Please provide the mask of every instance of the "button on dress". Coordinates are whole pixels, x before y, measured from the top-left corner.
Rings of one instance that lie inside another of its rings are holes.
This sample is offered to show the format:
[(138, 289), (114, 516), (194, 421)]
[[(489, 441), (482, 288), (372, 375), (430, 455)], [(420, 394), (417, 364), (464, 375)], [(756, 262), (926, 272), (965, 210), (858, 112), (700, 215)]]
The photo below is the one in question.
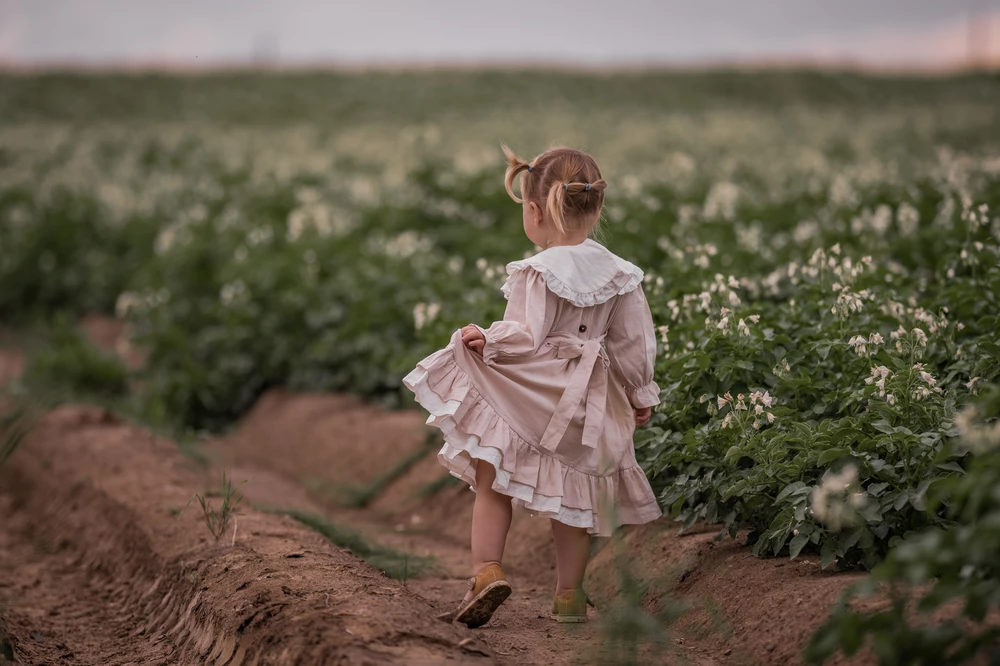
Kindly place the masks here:
[(634, 409), (659, 404), (659, 388), (652, 378), (656, 347), (655, 331), (642, 287), (643, 271), (590, 239), (580, 245), (552, 247), (524, 260), (509, 263), (503, 291), (508, 303), (504, 319), (483, 330), (487, 342), (481, 357), (464, 346), (458, 330), (445, 348), (425, 358), (403, 381), (430, 415), (427, 422), (443, 431), (445, 443), (437, 457), (444, 466), (475, 489), (475, 465), (481, 460), (497, 468), (493, 489), (511, 497), (515, 505), (600, 536), (609, 536), (617, 525), (646, 523), (662, 515), (646, 476), (636, 462), (633, 445)]

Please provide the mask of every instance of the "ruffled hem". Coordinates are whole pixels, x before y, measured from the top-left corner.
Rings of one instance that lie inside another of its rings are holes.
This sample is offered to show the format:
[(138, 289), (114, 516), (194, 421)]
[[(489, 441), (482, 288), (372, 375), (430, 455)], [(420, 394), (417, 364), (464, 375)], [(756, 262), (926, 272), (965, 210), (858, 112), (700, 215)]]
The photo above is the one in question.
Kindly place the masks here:
[(637, 466), (619, 470), (608, 476), (591, 475), (568, 466), (532, 445), (512, 429), (485, 400), (462, 369), (455, 362), (453, 349), (448, 347), (426, 358), (402, 382), (414, 393), (418, 402), (431, 413), (426, 423), (441, 430), (446, 441), (437, 458), (453, 474), (475, 488), (475, 462), (482, 459), (495, 467), (496, 473), (493, 489), (512, 498), (514, 503), (531, 513), (550, 517), (568, 525), (586, 529), (592, 535), (610, 536), (617, 525), (651, 522), (660, 516), (661, 512), (643, 471)]
[(590, 307), (604, 303), (616, 296), (628, 293), (639, 287), (642, 283), (644, 275), (642, 270), (627, 261), (615, 257), (614, 271), (603, 286), (588, 292), (578, 292), (556, 275), (551, 267), (545, 264), (544, 252), (532, 257), (507, 264), (506, 269), (509, 278), (501, 288), (505, 298), (509, 299), (511, 291), (510, 280), (514, 275), (528, 268), (534, 269), (542, 276), (549, 290), (578, 307)]
[(652, 407), (660, 404), (660, 390), (658, 384), (654, 381), (642, 387), (636, 388), (626, 387), (626, 393), (630, 403), (633, 407), (638, 408)]

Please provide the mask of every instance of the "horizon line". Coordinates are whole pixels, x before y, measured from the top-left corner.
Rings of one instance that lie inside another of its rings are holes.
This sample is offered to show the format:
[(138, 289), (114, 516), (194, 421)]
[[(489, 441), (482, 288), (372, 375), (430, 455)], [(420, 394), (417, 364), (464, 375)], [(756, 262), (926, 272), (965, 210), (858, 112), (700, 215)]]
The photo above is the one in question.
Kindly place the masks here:
[(633, 72), (768, 71), (831, 71), (885, 74), (938, 75), (1000, 72), (1000, 58), (991, 58), (985, 62), (951, 61), (936, 63), (882, 63), (861, 58), (839, 57), (762, 57), (757, 58), (735, 57), (702, 58), (681, 60), (671, 59), (625, 60), (613, 62), (574, 62), (567, 59), (525, 60), (498, 58), (468, 59), (388, 59), (364, 60), (325, 58), (277, 61), (230, 58), (214, 58), (199, 62), (152, 58), (99, 61), (56, 59), (40, 62), (15, 60), (0, 58), (0, 73), (51, 73), (62, 72), (85, 73), (161, 73), (288, 72), (392, 72), (537, 71), (599, 73)]

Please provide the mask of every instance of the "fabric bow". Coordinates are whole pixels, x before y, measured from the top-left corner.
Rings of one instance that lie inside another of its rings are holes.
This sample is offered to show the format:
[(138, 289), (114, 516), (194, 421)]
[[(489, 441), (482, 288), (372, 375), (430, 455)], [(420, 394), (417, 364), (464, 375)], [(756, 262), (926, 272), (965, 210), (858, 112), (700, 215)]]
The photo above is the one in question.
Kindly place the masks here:
[[(541, 448), (552, 451), (558, 446), (585, 395), (587, 399), (586, 412), (582, 441), (583, 446), (595, 449), (601, 435), (607, 395), (607, 374), (605, 370), (610, 361), (602, 345), (603, 337), (585, 340), (569, 334), (562, 333), (550, 336), (549, 340), (557, 345), (557, 357), (563, 359), (579, 358), (580, 360), (563, 393), (540, 441)], [(597, 358), (603, 359), (604, 367), (597, 366)]]

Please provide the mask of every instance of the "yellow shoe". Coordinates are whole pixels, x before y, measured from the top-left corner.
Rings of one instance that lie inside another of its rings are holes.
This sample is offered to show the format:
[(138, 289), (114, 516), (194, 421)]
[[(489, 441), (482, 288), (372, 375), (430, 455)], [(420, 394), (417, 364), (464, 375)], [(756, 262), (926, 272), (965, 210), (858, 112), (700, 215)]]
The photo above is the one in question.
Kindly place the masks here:
[(588, 605), (593, 605), (585, 593), (581, 590), (578, 590), (554, 595), (553, 610), (553, 616), (559, 623), (582, 623), (587, 621), (587, 609)]
[(463, 603), (455, 614), (454, 621), (464, 624), (470, 628), (480, 627), (488, 622), (496, 610), (510, 595), (512, 590), (499, 565), (491, 564), (478, 574), (469, 580), (469, 587), (474, 596), (468, 603)]

